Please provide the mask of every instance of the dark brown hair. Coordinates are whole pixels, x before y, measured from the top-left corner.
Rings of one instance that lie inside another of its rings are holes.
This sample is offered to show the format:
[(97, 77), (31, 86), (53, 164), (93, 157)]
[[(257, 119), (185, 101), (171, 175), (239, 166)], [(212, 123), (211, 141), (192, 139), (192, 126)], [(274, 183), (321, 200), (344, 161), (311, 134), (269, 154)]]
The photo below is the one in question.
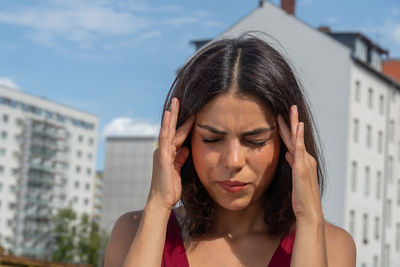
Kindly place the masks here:
[[(289, 126), (289, 109), (291, 105), (296, 104), (299, 112), (299, 121), (304, 122), (305, 132), (305, 145), (308, 152), (316, 159), (318, 168), (317, 172), (321, 195), (322, 197), (324, 174), (324, 166), (317, 140), (318, 136), (306, 97), (290, 66), (281, 54), (262, 38), (248, 32), (235, 38), (224, 38), (218, 39), (198, 51), (184, 66), (179, 72), (171, 87), (164, 105), (164, 111), (168, 108), (173, 97), (177, 97), (180, 103), (177, 128), (192, 115), (197, 113), (203, 106), (215, 96), (234, 90), (237, 95), (245, 95), (257, 98), (264, 102), (274, 114), (281, 114)], [(268, 228), (268, 234), (276, 236), (282, 236), (294, 225), (295, 221), (291, 200), (292, 186), (292, 175), (291, 168), (285, 159), (286, 147), (282, 141), (278, 165), (274, 178), (263, 196), (265, 209), (264, 220)], [(191, 237), (206, 235), (212, 231), (214, 224), (214, 202), (200, 181), (194, 167), (191, 155), (190, 154), (181, 171), (182, 183), (182, 190), (181, 201), (187, 213), (185, 224)], [(191, 148), (190, 135), (183, 145)]]

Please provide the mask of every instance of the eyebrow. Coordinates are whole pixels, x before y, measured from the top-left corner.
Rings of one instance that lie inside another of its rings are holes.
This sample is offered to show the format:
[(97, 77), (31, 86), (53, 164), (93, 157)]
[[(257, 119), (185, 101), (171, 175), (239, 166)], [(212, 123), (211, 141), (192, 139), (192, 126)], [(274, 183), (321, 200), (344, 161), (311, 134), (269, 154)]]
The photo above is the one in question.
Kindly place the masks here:
[[(268, 128), (262, 127), (264, 128), (259, 128), (240, 134), (243, 136), (249, 136), (256, 135), (270, 131), (271, 131), (277, 127), (275, 126)], [(226, 131), (222, 131), (215, 128), (211, 126), (197, 123), (197, 126), (210, 132), (214, 134), (221, 135), (226, 135), (227, 133)]]

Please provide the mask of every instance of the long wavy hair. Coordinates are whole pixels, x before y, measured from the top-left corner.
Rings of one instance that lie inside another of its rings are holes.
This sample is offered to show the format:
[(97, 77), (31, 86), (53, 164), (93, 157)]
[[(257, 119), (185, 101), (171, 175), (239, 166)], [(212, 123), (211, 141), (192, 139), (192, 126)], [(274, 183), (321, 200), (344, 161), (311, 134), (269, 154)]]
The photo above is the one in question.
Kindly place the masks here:
[[(163, 113), (168, 109), (172, 98), (177, 97), (181, 103), (178, 117), (177, 128), (192, 115), (197, 113), (206, 103), (216, 96), (230, 91), (234, 87), (237, 95), (247, 95), (259, 99), (265, 103), (274, 114), (281, 114), (289, 126), (289, 107), (294, 104), (298, 106), (299, 120), (304, 122), (306, 150), (317, 160), (317, 171), (321, 197), (323, 192), (325, 169), (318, 140), (318, 135), (304, 91), (297, 80), (290, 66), (283, 56), (264, 39), (250, 32), (248, 32), (234, 38), (223, 38), (215, 40), (197, 52), (180, 70), (170, 89), (164, 105)], [(295, 222), (291, 201), (292, 187), (292, 170), (285, 158), (287, 148), (282, 141), (278, 165), (273, 180), (263, 195), (264, 211), (264, 221), (267, 226), (268, 234), (275, 236), (281, 236), (289, 231)], [(212, 231), (215, 223), (214, 202), (200, 181), (194, 167), (191, 153), (181, 170), (182, 184), (182, 194), (180, 200), (186, 211), (186, 216), (184, 224), (190, 236), (195, 237), (203, 236)], [(183, 144), (191, 150), (190, 135)]]

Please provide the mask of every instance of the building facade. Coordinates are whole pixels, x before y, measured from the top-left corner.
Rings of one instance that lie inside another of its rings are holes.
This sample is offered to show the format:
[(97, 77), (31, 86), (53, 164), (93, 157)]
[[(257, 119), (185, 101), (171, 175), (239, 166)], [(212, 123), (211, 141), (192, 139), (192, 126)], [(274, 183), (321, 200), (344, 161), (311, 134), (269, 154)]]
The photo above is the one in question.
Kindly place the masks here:
[(137, 137), (133, 136), (123, 137), (113, 136), (106, 139), (106, 149), (104, 175), (104, 187), (102, 199), (101, 220), (101, 225), (106, 231), (110, 232), (117, 219), (124, 213), (128, 211), (143, 209), (148, 196), (151, 181), (153, 153), (156, 146), (157, 137)]
[[(334, 33), (327, 28), (315, 29), (294, 16), (294, 7), (289, 5), (289, 10), (285, 10), (267, 1), (260, 1), (259, 7), (223, 32), (219, 37), (237, 36), (248, 31), (260, 31), (269, 35), (259, 35), (280, 51), (289, 62), (307, 94), (319, 133), (327, 168), (327, 180), (322, 201), (325, 216), (328, 221), (347, 230), (354, 238), (357, 248), (357, 267), (400, 267), (400, 83), (382, 73), (383, 57), (389, 53), (360, 33)], [(213, 40), (200, 40), (191, 42), (198, 48)]]
[(16, 90), (0, 86), (0, 223), (1, 245), (14, 254), (38, 258), (50, 258), (53, 237), (50, 227), (51, 218), (59, 208), (65, 208), (70, 205), (78, 214), (87, 213), (92, 216), (93, 210), (93, 197), (98, 125), (98, 118), (94, 115)]

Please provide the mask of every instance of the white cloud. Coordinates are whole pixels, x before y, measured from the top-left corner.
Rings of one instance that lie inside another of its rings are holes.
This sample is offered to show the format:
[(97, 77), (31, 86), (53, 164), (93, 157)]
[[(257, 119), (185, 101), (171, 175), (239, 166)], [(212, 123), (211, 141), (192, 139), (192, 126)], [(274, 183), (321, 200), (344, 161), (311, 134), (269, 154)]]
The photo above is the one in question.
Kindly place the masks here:
[(19, 90), (19, 89), (15, 82), (10, 79), (11, 78), (4, 77), (0, 77), (0, 86), (7, 87), (11, 89)]
[(111, 4), (106, 1), (95, 1), (80, 0), (76, 1), (48, 1), (46, 5), (38, 5), (34, 7), (20, 7), (13, 10), (3, 10), (0, 14), (0, 22), (26, 27), (29, 31), (28, 34), (33, 40), (42, 44), (49, 45), (60, 39), (78, 43), (81, 49), (88, 49), (92, 47), (93, 41), (99, 39), (107, 37), (115, 37), (135, 34), (140, 30), (145, 29), (149, 26), (149, 22), (148, 18), (140, 16), (114, 8)]
[(159, 125), (136, 119), (124, 117), (114, 119), (104, 127), (103, 132), (103, 137), (112, 136), (154, 136), (154, 137), (158, 136), (159, 130)]

